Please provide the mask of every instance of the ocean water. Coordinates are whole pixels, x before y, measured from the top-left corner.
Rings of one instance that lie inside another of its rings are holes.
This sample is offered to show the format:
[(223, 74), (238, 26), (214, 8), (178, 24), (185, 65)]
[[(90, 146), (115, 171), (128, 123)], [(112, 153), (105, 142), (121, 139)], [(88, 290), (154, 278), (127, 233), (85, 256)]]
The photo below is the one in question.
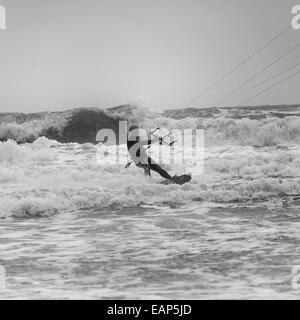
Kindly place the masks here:
[(199, 205), (189, 208), (148, 208), (124, 209), (120, 211), (104, 210), (89, 210), (47, 218), (7, 221), (1, 222), (1, 262), (6, 268), (6, 290), (1, 291), (1, 298), (32, 299), (166, 299), (258, 299), (299, 298), (299, 291), (292, 289), (292, 267), (299, 264), (300, 220), (297, 207), (270, 207), (266, 205), (221, 207), (210, 208)]
[[(247, 115), (240, 120), (222, 115), (222, 118), (169, 120), (168, 128), (205, 128), (204, 170), (201, 176), (193, 177), (191, 183), (182, 186), (174, 185), (165, 186), (159, 183), (162, 179), (156, 175), (149, 179), (135, 165), (125, 170), (123, 164), (100, 163), (97, 158), (97, 145), (76, 143), (62, 144), (42, 137), (31, 143), (18, 145), (12, 140), (0, 144), (0, 266), (5, 269), (5, 288), (0, 287), (0, 298), (17, 299), (73, 299), (78, 298), (89, 299), (148, 299), (152, 298), (169, 299), (209, 299), (234, 298), (254, 299), (299, 298), (300, 291), (292, 287), (292, 268), (300, 264), (300, 214), (300, 132), (298, 115), (252, 119)], [(175, 174), (184, 169), (167, 164), (166, 168)], [(126, 158), (126, 146), (120, 146), (120, 155)]]

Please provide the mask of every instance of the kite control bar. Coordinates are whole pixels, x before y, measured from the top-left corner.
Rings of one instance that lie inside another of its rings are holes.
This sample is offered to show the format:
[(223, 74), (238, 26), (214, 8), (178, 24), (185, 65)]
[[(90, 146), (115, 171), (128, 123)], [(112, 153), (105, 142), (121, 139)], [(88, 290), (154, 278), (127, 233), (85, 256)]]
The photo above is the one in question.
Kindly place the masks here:
[(171, 133), (170, 132), (166, 135), (162, 137), (159, 137), (152, 132), (153, 133), (149, 133), (152, 134), (154, 136), (159, 138), (159, 144), (162, 145), (164, 143), (170, 147), (172, 147), (175, 142), (177, 142), (177, 140), (172, 141), (169, 143), (164, 140), (166, 138), (169, 136), (170, 136)]

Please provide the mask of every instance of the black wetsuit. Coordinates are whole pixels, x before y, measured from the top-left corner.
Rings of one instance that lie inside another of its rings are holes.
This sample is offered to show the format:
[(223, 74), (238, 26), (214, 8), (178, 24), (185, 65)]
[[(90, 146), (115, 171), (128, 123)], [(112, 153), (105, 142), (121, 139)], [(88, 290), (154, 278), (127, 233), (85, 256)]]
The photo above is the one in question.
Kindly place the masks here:
[[(163, 178), (167, 179), (171, 179), (172, 178), (168, 173), (167, 171), (166, 171), (157, 164), (152, 158), (147, 156), (145, 148), (142, 146), (136, 150), (136, 158), (132, 153), (131, 148), (137, 143), (139, 142), (139, 137), (136, 137), (138, 138), (134, 141), (127, 139), (127, 146), (130, 156), (131, 154), (132, 159), (138, 167), (144, 168), (145, 172), (148, 168), (150, 175), (150, 170), (152, 170), (160, 174)], [(143, 149), (142, 152), (146, 157), (145, 163), (142, 163), (134, 160), (137, 158), (140, 158), (141, 153), (141, 149)], [(148, 145), (151, 145), (151, 140), (148, 140)]]

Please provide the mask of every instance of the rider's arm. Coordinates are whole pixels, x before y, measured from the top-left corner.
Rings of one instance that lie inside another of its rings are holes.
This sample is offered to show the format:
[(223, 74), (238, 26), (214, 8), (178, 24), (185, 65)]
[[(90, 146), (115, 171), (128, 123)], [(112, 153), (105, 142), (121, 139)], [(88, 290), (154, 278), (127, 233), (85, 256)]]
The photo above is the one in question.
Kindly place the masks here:
[[(149, 135), (146, 137), (141, 136), (129, 135), (128, 140), (129, 141), (134, 141), (135, 143), (139, 142), (140, 145), (152, 145), (150, 144), (154, 143), (159, 140), (159, 137), (155, 135)], [(151, 138), (152, 136), (152, 140)]]

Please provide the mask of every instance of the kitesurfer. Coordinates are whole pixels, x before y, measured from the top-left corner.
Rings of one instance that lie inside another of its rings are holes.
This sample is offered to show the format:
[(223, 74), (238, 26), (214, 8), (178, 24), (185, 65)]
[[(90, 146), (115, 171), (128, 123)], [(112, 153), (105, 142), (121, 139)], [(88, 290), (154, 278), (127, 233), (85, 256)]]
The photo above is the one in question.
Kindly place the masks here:
[(146, 176), (151, 176), (151, 170), (156, 172), (160, 174), (163, 178), (171, 180), (177, 177), (175, 176), (173, 177), (165, 170), (150, 157), (148, 155), (144, 146), (148, 146), (160, 137), (157, 137), (152, 140), (148, 137), (145, 139), (142, 138), (140, 134), (138, 125), (130, 125), (127, 140), (127, 145), (128, 151), (132, 160), (138, 167), (143, 168)]

